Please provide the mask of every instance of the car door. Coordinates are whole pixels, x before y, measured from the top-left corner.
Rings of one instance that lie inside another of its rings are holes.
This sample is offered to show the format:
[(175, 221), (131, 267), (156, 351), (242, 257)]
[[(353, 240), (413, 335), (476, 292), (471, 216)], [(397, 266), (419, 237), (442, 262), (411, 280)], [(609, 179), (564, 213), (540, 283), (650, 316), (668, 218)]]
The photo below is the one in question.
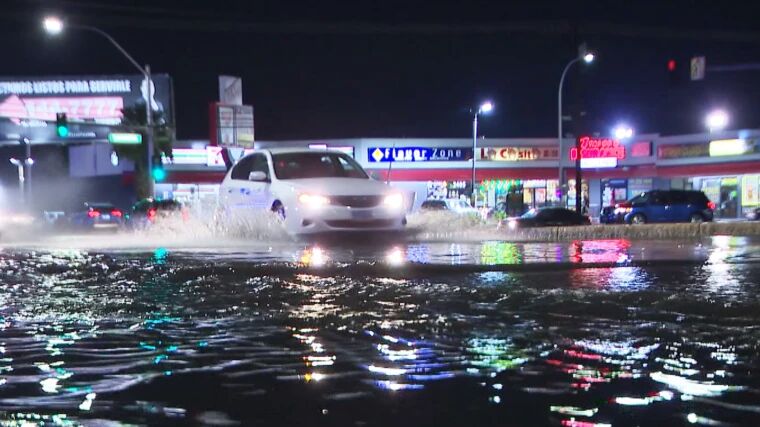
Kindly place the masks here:
[(671, 222), (680, 222), (689, 221), (692, 208), (687, 197), (688, 193), (681, 191), (672, 191), (667, 193), (668, 201), (666, 204), (666, 214)]
[(263, 181), (254, 181), (248, 180), (247, 187), (250, 191), (246, 195), (248, 198), (250, 205), (257, 209), (270, 209), (272, 199), (271, 190), (271, 179), (272, 177), (267, 156), (262, 153), (256, 153), (251, 156), (253, 159), (251, 170), (250, 172), (262, 172), (266, 175), (267, 179)]
[(226, 194), (224, 195), (227, 201), (228, 207), (235, 208), (251, 207), (250, 199), (251, 187), (249, 179), (250, 173), (252, 171), (255, 155), (250, 155), (240, 159), (233, 167), (231, 171), (229, 180), (225, 189)]
[(668, 201), (662, 192), (656, 191), (649, 194), (649, 195), (645, 211), (646, 218), (648, 222), (665, 222), (670, 220), (666, 216), (666, 204)]
[(535, 217), (535, 226), (554, 226), (559, 225), (559, 214), (557, 209), (543, 209), (538, 212)]

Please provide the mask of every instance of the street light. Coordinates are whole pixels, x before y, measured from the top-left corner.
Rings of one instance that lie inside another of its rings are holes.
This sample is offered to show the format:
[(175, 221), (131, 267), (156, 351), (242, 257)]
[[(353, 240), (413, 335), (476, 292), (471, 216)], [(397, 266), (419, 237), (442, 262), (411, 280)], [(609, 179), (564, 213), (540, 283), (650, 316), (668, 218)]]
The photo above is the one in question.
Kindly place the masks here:
[(705, 123), (710, 132), (722, 130), (727, 126), (729, 121), (729, 117), (728, 113), (722, 110), (715, 110), (708, 114), (705, 120)]
[[(559, 175), (558, 184), (561, 194), (564, 194), (563, 185), (564, 181), (562, 163), (563, 152), (562, 115), (562, 96), (564, 81), (567, 73), (573, 64), (582, 60), (587, 64), (593, 63), (595, 57), (594, 53), (581, 51), (577, 57), (567, 63), (561, 75), (558, 91), (558, 144), (559, 152), (558, 169)], [(560, 203), (562, 199), (560, 195)]]
[(623, 124), (621, 124), (616, 126), (613, 130), (613, 134), (616, 139), (621, 140), (627, 139), (633, 136), (634, 132), (632, 128)]
[(46, 32), (52, 35), (56, 35), (62, 32), (64, 26), (63, 22), (60, 18), (53, 16), (48, 16), (43, 21), (43, 26)]
[[(93, 32), (105, 38), (144, 76), (146, 87), (145, 95), (147, 147), (147, 155), (146, 159), (148, 169), (150, 166), (153, 148), (153, 130), (151, 100), (151, 87), (150, 68), (147, 64), (144, 68), (112, 37), (104, 31), (92, 26), (84, 25), (74, 25), (70, 24), (64, 25), (63, 20), (55, 16), (44, 17), (43, 26), (47, 33), (54, 36), (60, 34), (66, 26), (75, 29)], [(149, 193), (153, 195), (153, 180), (149, 178)]]
[(473, 115), (473, 129), (472, 162), (471, 191), (471, 196), (473, 207), (476, 205), (476, 194), (475, 190), (476, 176), (476, 158), (477, 136), (477, 132), (478, 116), (484, 114), (490, 113), (494, 107), (491, 101), (486, 101), (480, 105)]

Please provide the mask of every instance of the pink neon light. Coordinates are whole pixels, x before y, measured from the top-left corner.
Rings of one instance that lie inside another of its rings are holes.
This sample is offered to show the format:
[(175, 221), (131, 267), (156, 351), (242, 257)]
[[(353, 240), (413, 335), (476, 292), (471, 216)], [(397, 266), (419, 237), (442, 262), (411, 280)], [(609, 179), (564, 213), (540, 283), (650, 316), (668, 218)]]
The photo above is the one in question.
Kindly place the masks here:
[[(626, 150), (624, 145), (620, 144), (617, 140), (610, 138), (594, 138), (586, 136), (580, 138), (581, 156), (583, 158), (615, 158), (621, 160), (626, 158)], [(578, 154), (577, 150), (574, 146), (570, 151), (570, 159), (574, 161), (578, 159)]]

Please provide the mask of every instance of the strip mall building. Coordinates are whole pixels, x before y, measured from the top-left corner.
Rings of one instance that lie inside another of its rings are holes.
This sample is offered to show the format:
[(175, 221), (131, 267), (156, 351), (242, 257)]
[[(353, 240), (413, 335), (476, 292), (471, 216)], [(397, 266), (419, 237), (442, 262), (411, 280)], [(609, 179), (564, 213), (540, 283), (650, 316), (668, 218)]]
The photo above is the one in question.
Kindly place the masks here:
[[(350, 154), (377, 179), (388, 180), (393, 185), (415, 192), (415, 207), (427, 198), (457, 198), (469, 194), (473, 153), (476, 159), (476, 183), (479, 205), (491, 206), (509, 199), (510, 209), (521, 210), (558, 203), (558, 160), (561, 159), (568, 184), (568, 205), (573, 206), (575, 198), (575, 140), (564, 140), (561, 156), (555, 138), (480, 139), (474, 154), (471, 139), (386, 139), (360, 138), (352, 139), (256, 142), (256, 148), (285, 147), (335, 148)], [(582, 197), (587, 198), (591, 215), (598, 215), (601, 208), (629, 198), (641, 192), (654, 189), (692, 189), (704, 191), (717, 206), (718, 217), (738, 218), (746, 211), (759, 205), (760, 153), (760, 130), (669, 136), (643, 135), (624, 141), (602, 138), (581, 138)], [(215, 200), (217, 187), (225, 172), (217, 147), (207, 147), (204, 141), (184, 141), (176, 148), (174, 163), (167, 164), (168, 180), (156, 186), (157, 196)]]

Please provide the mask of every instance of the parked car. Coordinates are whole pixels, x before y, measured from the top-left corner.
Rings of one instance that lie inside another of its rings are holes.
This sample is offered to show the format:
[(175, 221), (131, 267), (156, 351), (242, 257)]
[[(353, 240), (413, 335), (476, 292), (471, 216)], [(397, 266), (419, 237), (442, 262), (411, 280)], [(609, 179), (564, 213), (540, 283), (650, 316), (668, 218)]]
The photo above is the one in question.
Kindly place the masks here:
[(615, 206), (606, 206), (601, 209), (599, 220), (600, 224), (610, 224), (617, 223), (617, 216), (615, 213)]
[(246, 211), (272, 212), (280, 219), (289, 233), (297, 235), (336, 231), (385, 231), (402, 230), (406, 224), (406, 203), (404, 193), (384, 183), (373, 180), (353, 158), (340, 151), (278, 148), (274, 149), (258, 150), (240, 159), (227, 174), (220, 187), (220, 211), (224, 214)]
[(548, 207), (549, 208), (532, 209), (519, 217), (507, 219), (507, 225), (509, 229), (552, 226), (565, 226), (590, 225), (590, 218), (575, 211), (564, 208)]
[(715, 204), (709, 200), (703, 192), (688, 190), (653, 190), (642, 193), (626, 202), (617, 204), (614, 211), (615, 217), (615, 222), (634, 224), (670, 222), (696, 222), (713, 221)]
[(458, 214), (476, 214), (479, 212), (474, 208), (472, 207), (468, 201), (460, 199), (430, 199), (423, 202), (420, 209), (423, 211), (446, 211)]
[(169, 199), (164, 200), (148, 198), (139, 201), (133, 205), (127, 217), (126, 224), (129, 228), (135, 229), (140, 228), (146, 228), (158, 223), (168, 220), (188, 221), (188, 215), (187, 208), (181, 203), (177, 201)]
[(68, 219), (68, 225), (74, 228), (83, 229), (108, 229), (115, 230), (119, 228), (123, 225), (123, 212), (110, 203), (101, 203), (87, 202), (85, 205), (85, 210), (73, 213)]
[(749, 220), (751, 221), (760, 220), (760, 208), (755, 208), (746, 213), (745, 217)]

